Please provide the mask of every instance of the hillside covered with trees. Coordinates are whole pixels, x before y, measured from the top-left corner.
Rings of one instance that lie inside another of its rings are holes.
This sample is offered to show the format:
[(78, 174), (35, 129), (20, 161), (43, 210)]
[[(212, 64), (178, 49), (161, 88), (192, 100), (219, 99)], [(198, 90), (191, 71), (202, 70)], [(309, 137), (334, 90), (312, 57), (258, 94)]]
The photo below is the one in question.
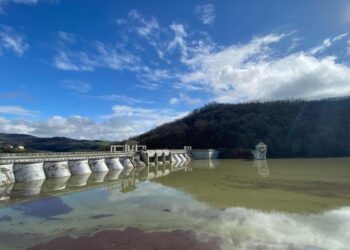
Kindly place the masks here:
[(237, 104), (221, 104), (213, 103), (194, 111), (184, 118), (170, 123), (165, 124), (135, 138), (139, 140), (150, 148), (181, 148), (185, 145), (190, 145), (194, 148), (210, 148), (221, 149), (221, 157), (250, 157), (250, 149), (261, 140), (268, 145), (268, 157), (331, 157), (350, 156), (350, 97), (310, 101), (298, 100), (291, 100), (267, 102), (257, 102)]
[[(23, 145), (25, 148), (24, 152), (39, 151), (51, 151), (58, 152), (81, 151), (92, 151), (109, 150), (109, 146), (110, 142), (105, 141), (89, 140), (77, 140), (63, 137), (41, 138), (29, 135), (21, 134), (6, 134), (0, 133), (0, 145), (7, 145), (5, 144), (14, 145)], [(0, 151), (7, 152), (12, 152), (1, 148)]]

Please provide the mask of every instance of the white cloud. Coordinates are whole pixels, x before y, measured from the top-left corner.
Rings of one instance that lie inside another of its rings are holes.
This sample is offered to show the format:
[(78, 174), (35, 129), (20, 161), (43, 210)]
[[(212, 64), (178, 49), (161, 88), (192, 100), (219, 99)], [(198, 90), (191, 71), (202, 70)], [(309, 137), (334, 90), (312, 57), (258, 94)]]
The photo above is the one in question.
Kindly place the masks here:
[(151, 120), (152, 123), (159, 125), (162, 123), (155, 120), (164, 120), (168, 121), (169, 120), (179, 118), (177, 117), (182, 116), (186, 113), (179, 113), (171, 109), (152, 109), (136, 107), (121, 105), (116, 105), (112, 107), (113, 112), (112, 114), (103, 116), (103, 118), (120, 117), (133, 117), (138, 119), (140, 118), (144, 118), (148, 120)]
[[(350, 68), (338, 62), (335, 56), (316, 57), (311, 53), (301, 51), (285, 55), (280, 55), (271, 47), (278, 42), (287, 35), (283, 34), (271, 34), (263, 37), (257, 37), (245, 44), (235, 45), (212, 52), (206, 53), (199, 53), (185, 61), (190, 69), (188, 73), (181, 76), (182, 84), (190, 85), (207, 89), (214, 94), (214, 99), (223, 102), (238, 102), (244, 100), (267, 99), (300, 98), (309, 98), (313, 99), (318, 98), (350, 95)], [(332, 42), (343, 38), (344, 34), (331, 40)]]
[[(4, 14), (5, 13), (4, 9), (7, 5), (12, 4), (16, 4), (31, 5), (35, 5), (39, 3), (39, 0), (0, 0), (0, 14)], [(56, 4), (59, 3), (60, 0), (40, 0), (40, 2), (44, 2)]]
[(107, 68), (115, 70), (122, 70), (127, 69), (131, 71), (139, 71), (141, 68), (141, 62), (139, 58), (128, 52), (118, 48), (118, 47), (109, 45), (101, 42), (95, 42), (92, 51), (72, 51), (66, 48), (58, 49), (58, 52), (54, 59), (54, 64), (58, 69), (72, 71), (93, 71), (98, 68)]
[(215, 9), (213, 4), (206, 4), (202, 5), (197, 5), (194, 11), (194, 12), (201, 21), (205, 24), (209, 25), (213, 24), (213, 23), (215, 19)]
[(172, 109), (150, 108), (152, 109), (120, 105), (116, 105), (112, 107), (113, 113), (111, 114), (102, 116), (101, 118), (106, 119), (110, 119), (123, 120), (127, 122), (131, 132), (127, 135), (131, 136), (139, 134), (150, 130), (155, 127), (182, 117), (188, 114), (188, 112), (179, 112)]
[(84, 81), (78, 80), (63, 80), (61, 83), (62, 87), (73, 91), (75, 92), (82, 93), (86, 93), (90, 91), (92, 87), (91, 84), (88, 83)]
[(169, 100), (169, 103), (173, 105), (174, 105), (182, 103), (186, 103), (192, 105), (200, 104), (201, 102), (202, 101), (198, 98), (192, 98), (185, 94), (181, 93), (180, 93), (179, 97), (174, 97)]
[[(112, 110), (112, 114), (103, 116), (101, 121), (96, 121), (87, 117), (75, 116), (61, 117), (63, 116), (53, 116), (45, 120), (40, 120), (8, 119), (0, 116), (0, 132), (5, 133), (17, 133), (30, 134), (35, 136), (44, 137), (61, 136), (78, 139), (92, 139), (115, 140), (122, 140), (139, 134), (166, 122), (168, 122), (187, 114), (174, 111), (170, 109), (153, 109), (137, 108), (130, 106), (121, 106), (115, 105)], [(21, 114), (21, 109), (4, 109), (0, 106), (0, 110), (6, 110), (13, 113)]]
[(16, 33), (11, 27), (3, 25), (0, 25), (0, 51), (6, 49), (6, 50), (10, 50), (19, 56), (22, 56), (29, 46), (25, 41), (24, 37), (21, 35)]
[(135, 21), (136, 21), (136, 25), (135, 29), (137, 33), (141, 36), (145, 37), (147, 39), (151, 39), (155, 37), (153, 36), (158, 36), (159, 29), (160, 29), (159, 25), (158, 20), (154, 17), (153, 16), (148, 19), (145, 18), (140, 12), (136, 10), (133, 10), (129, 12), (128, 16)]
[[(93, 71), (99, 68), (107, 68), (115, 70), (126, 70), (135, 72), (140, 82), (134, 86), (151, 90), (155, 90), (169, 83), (173, 88), (182, 91), (168, 101), (172, 104), (181, 103), (200, 103), (197, 99), (191, 100), (184, 91), (206, 91), (211, 93), (213, 100), (225, 102), (236, 102), (260, 99), (307, 98), (315, 98), (330, 97), (350, 94), (348, 85), (350, 68), (336, 57), (327, 55), (325, 51), (337, 42), (347, 37), (349, 33), (344, 33), (332, 38), (325, 39), (321, 45), (312, 48), (300, 50), (300, 37), (294, 38), (295, 32), (284, 34), (270, 34), (253, 38), (249, 41), (226, 46), (218, 45), (212, 42), (210, 36), (205, 33), (188, 31), (183, 23), (173, 23), (167, 27), (162, 27), (155, 17), (146, 17), (138, 11), (132, 10), (126, 19), (121, 19), (117, 22), (127, 28), (127, 32), (134, 31), (137, 37), (132, 53), (129, 46), (120, 44), (114, 45), (96, 41), (90, 49), (75, 51), (69, 48), (69, 43), (59, 49), (55, 61), (56, 67), (63, 70), (84, 71)], [(159, 62), (149, 61), (149, 53), (146, 57), (144, 52), (149, 51), (142, 47), (136, 51), (140, 54), (134, 55), (134, 47), (139, 47), (138, 40), (139, 36), (147, 40), (150, 45), (155, 47), (159, 57), (164, 60)], [(117, 95), (105, 95), (98, 98), (114, 100), (127, 98)], [(133, 43), (132, 36), (128, 36), (128, 44)], [(135, 99), (127, 103), (138, 103)], [(197, 9), (203, 10), (203, 5)]]
[(74, 43), (76, 42), (76, 38), (74, 34), (62, 31), (59, 31), (58, 33), (58, 37), (63, 41), (67, 43)]
[(106, 94), (108, 95), (103, 95), (87, 96), (96, 99), (98, 99), (108, 101), (118, 102), (132, 104), (150, 104), (155, 102), (132, 97), (123, 95), (111, 94)]
[(0, 0), (0, 13), (2, 13), (5, 11), (3, 10), (4, 6), (5, 6), (11, 3), (24, 4), (30, 5), (35, 4), (37, 4), (38, 0)]
[(170, 42), (168, 46), (168, 50), (172, 50), (176, 48), (178, 48), (179, 49), (181, 53), (183, 58), (185, 58), (188, 56), (187, 51), (188, 50), (186, 42), (187, 33), (183, 24), (180, 24), (174, 23), (170, 25), (171, 30), (174, 32), (174, 39)]
[(313, 48), (310, 51), (311, 54), (315, 54), (320, 53), (324, 51), (328, 48), (332, 46), (334, 42), (340, 41), (340, 40), (344, 39), (348, 35), (347, 33), (343, 33), (333, 38), (329, 38), (325, 39), (321, 45)]
[(142, 72), (140, 72), (137, 76), (138, 80), (143, 84), (139, 84), (135, 86), (146, 89), (151, 90), (156, 90), (165, 85), (166, 81), (176, 79), (176, 75), (172, 74), (174, 73), (169, 70), (159, 69), (149, 69), (148, 67), (144, 67)]
[(57, 55), (56, 55), (54, 59), (54, 63), (57, 68), (62, 70), (75, 71), (93, 71), (98, 65), (96, 61), (90, 58), (90, 56), (86, 53), (82, 51), (76, 52), (74, 52), (59, 50)]
[(29, 110), (24, 108), (20, 106), (0, 106), (0, 114), (16, 115), (25, 116), (31, 116), (39, 113), (38, 112), (38, 111)]
[(160, 88), (160, 84), (152, 82), (145, 81), (143, 80), (139, 80), (143, 83), (141, 84), (136, 84), (135, 86), (139, 88), (150, 90), (156, 90)]
[(350, 55), (350, 39), (348, 40), (347, 41), (347, 54)]
[[(147, 17), (137, 10), (133, 10), (128, 13), (127, 19), (117, 19), (117, 23), (122, 26), (127, 27), (127, 32), (135, 32), (139, 36), (146, 40), (150, 46), (154, 48), (157, 54), (160, 59), (164, 59), (164, 51), (166, 47), (166, 29), (161, 28), (157, 18), (153, 16)], [(135, 42), (134, 46), (140, 49), (144, 50), (143, 46)]]
[(96, 47), (98, 52), (97, 61), (99, 61), (100, 65), (116, 70), (129, 69), (127, 70), (134, 71), (139, 71), (141, 68), (141, 60), (136, 56), (129, 52), (121, 50), (117, 50), (119, 49), (108, 45), (101, 42), (97, 42)]

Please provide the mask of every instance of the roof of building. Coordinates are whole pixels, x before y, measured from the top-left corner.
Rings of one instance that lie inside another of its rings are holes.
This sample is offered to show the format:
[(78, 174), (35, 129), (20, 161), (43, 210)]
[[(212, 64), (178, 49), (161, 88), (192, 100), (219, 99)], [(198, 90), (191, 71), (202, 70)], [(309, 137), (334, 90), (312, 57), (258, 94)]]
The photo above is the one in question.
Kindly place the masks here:
[(133, 140), (128, 140), (124, 142), (124, 145), (134, 145), (139, 144), (139, 141)]

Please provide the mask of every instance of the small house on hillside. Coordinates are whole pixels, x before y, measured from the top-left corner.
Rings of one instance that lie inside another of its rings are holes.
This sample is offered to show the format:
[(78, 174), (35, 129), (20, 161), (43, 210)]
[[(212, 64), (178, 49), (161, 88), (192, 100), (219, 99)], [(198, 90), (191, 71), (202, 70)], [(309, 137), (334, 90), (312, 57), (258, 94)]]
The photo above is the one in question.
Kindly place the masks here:
[(14, 148), (17, 150), (23, 150), (26, 148), (22, 145), (18, 145)]
[(14, 147), (10, 144), (3, 144), (2, 149), (7, 150), (12, 150)]

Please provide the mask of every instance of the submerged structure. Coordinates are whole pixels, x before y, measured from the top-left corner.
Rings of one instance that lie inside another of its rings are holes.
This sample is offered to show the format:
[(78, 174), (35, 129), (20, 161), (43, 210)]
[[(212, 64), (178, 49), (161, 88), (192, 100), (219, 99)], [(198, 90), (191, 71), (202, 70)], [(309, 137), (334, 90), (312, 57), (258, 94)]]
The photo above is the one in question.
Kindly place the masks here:
[(253, 154), (255, 160), (266, 160), (267, 149), (267, 145), (262, 142), (258, 143), (255, 147), (255, 149), (250, 152)]

